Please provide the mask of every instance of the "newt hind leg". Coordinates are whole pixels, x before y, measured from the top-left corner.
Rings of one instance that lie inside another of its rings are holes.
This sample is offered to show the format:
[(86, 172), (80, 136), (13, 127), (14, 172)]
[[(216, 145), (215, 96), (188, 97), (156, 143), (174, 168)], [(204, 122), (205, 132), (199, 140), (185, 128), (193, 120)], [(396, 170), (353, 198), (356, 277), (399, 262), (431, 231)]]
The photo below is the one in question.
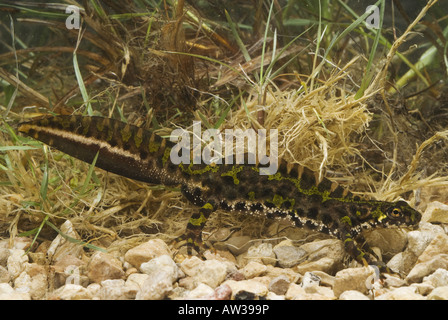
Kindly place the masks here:
[(198, 253), (207, 248), (205, 244), (202, 239), (202, 231), (210, 215), (216, 208), (212, 202), (206, 202), (197, 212), (193, 213), (188, 222), (186, 230), (184, 234), (178, 237), (175, 241), (179, 243), (184, 241), (187, 248), (187, 254), (192, 255), (193, 249)]
[[(379, 258), (371, 248), (365, 240), (365, 238), (359, 233), (355, 238), (349, 233), (345, 233), (344, 240), (344, 244), (346, 252), (348, 253), (360, 263), (365, 266), (372, 265), (377, 266), (382, 273), (391, 273), (391, 271), (386, 265), (383, 261), (379, 260)], [(361, 243), (363, 245), (357, 245)]]

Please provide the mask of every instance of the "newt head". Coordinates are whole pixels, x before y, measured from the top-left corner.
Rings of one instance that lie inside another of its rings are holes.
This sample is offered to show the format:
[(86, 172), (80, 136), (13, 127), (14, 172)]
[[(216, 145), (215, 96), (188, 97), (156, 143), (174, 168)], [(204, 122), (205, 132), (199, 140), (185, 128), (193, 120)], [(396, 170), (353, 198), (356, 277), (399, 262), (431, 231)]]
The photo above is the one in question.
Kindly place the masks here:
[(422, 216), (420, 212), (414, 209), (406, 202), (402, 200), (395, 202), (387, 202), (382, 206), (382, 210), (386, 216), (381, 222), (386, 226), (392, 226), (409, 227), (414, 228), (418, 225), (420, 221)]

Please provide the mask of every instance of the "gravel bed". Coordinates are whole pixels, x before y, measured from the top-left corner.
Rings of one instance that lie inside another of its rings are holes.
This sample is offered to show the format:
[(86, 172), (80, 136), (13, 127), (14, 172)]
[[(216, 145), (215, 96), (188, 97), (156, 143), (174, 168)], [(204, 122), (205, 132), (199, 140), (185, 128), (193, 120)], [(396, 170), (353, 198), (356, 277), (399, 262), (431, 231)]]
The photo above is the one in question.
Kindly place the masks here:
[[(395, 230), (378, 230), (367, 235), (368, 241), (383, 252), (388, 266), (397, 273), (379, 275), (373, 266), (364, 267), (353, 261), (349, 263), (341, 241), (336, 239), (317, 240), (297, 246), (293, 241), (285, 240), (275, 244), (261, 241), (254, 242), (242, 252), (232, 253), (228, 250), (206, 251), (203, 259), (177, 254), (162, 240), (152, 239), (126, 251), (124, 255), (115, 251), (108, 253), (98, 251), (88, 256), (82, 247), (66, 240), (59, 235), (50, 243), (42, 243), (35, 249), (29, 250), (32, 241), (28, 238), (5, 239), (0, 241), (0, 299), (64, 299), (135, 299), (139, 300), (182, 299), (200, 299), (223, 300), (232, 299), (301, 300), (405, 300), (431, 300), (448, 299), (448, 237), (444, 220), (448, 215), (448, 206), (438, 203), (429, 205), (418, 229), (410, 232)], [(66, 221), (61, 227), (61, 231), (74, 238), (78, 237), (70, 222)], [(236, 236), (228, 240), (233, 249), (238, 241), (248, 242), (245, 237)]]

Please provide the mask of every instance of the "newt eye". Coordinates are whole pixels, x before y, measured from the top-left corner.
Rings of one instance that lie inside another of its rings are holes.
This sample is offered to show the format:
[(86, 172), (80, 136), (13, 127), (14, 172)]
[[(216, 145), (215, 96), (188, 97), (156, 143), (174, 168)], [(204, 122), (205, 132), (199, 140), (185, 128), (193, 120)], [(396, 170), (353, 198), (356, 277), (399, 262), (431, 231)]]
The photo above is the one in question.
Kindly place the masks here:
[(397, 208), (395, 208), (391, 211), (390, 215), (395, 218), (396, 218), (400, 217), (402, 212), (401, 209)]

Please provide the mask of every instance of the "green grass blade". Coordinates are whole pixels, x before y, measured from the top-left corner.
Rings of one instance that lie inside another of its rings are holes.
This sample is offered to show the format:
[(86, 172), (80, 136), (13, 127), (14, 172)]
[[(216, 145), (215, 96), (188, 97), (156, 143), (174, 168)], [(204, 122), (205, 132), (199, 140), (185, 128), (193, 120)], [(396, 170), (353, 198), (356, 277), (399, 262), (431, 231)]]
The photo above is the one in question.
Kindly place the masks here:
[(37, 147), (27, 146), (0, 146), (0, 152), (10, 151), (29, 150), (33, 150), (38, 149)]
[(251, 60), (251, 58), (244, 44), (237, 31), (235, 23), (232, 20), (227, 10), (225, 10), (225, 14), (232, 33), (232, 34), (246, 61), (247, 62)]
[[(365, 22), (365, 19), (372, 13), (368, 12), (365, 12), (364, 14), (360, 16), (352, 23), (346, 28), (332, 41), (331, 42), (326, 51), (324, 57), (323, 61), (320, 63), (325, 63), (325, 59), (328, 55), (334, 45), (347, 35), (349, 33), (361, 24)], [(340, 0), (338, 0), (341, 5), (345, 7), (343, 8), (348, 8), (348, 6)], [(383, 0), (378, 0), (377, 2), (372, 5), (378, 6)]]
[[(39, 226), (38, 228), (33, 229), (27, 232), (34, 232), (29, 234), (29, 235), (34, 234), (34, 236), (32, 242), (30, 246), (26, 252), (27, 253), (30, 251), (37, 239), (44, 225), (45, 225), (49, 218), (49, 215), (45, 215), (44, 219), (43, 220)], [(23, 235), (21, 236), (25, 236), (27, 235)]]
[(44, 223), (50, 227), (63, 237), (63, 238), (72, 243), (78, 244), (83, 246), (87, 248), (103, 252), (107, 252), (108, 251), (104, 249), (88, 243), (74, 238), (67, 235), (62, 232), (62, 231), (49, 221), (48, 220)]
[(45, 156), (44, 163), (44, 170), (43, 174), (42, 179), (40, 190), (40, 195), (42, 200), (42, 204), (47, 201), (48, 183), (49, 182), (48, 175), (49, 177), (48, 168), (48, 156), (47, 152), (44, 152)]
[(99, 152), (97, 152), (94, 158), (92, 163), (89, 168), (87, 175), (82, 187), (81, 188), (81, 192), (80, 190), (81, 195), (84, 195), (86, 191), (93, 174), (96, 162), (98, 158), (99, 154)]
[(76, 50), (74, 50), (73, 55), (73, 63), (75, 74), (81, 94), (83, 98), (84, 103), (86, 103), (87, 107), (87, 111), (88, 115), (93, 115), (93, 111), (92, 107), (90, 103), (89, 94), (88, 96), (87, 90), (84, 83), (82, 75), (80, 71), (79, 66), (77, 59)]
[[(262, 86), (264, 81), (263, 73), (264, 71), (264, 57), (266, 49), (267, 36), (271, 19), (271, 13), (272, 15), (274, 1), (271, 1), (271, 5), (269, 10), (268, 17), (266, 22), (266, 26), (264, 36), (262, 50), (261, 56), (260, 73), (260, 86)], [(274, 57), (274, 52), (273, 55)]]
[(366, 71), (364, 76), (362, 80), (360, 88), (355, 95), (355, 99), (358, 99), (362, 97), (370, 82), (372, 78), (372, 72), (371, 68), (374, 59), (381, 35), (381, 31), (383, 23), (384, 17), (385, 2), (386, 1), (382, 0), (380, 6), (380, 21), (379, 28), (376, 33), (372, 46), (369, 56), (369, 59), (366, 67)]

